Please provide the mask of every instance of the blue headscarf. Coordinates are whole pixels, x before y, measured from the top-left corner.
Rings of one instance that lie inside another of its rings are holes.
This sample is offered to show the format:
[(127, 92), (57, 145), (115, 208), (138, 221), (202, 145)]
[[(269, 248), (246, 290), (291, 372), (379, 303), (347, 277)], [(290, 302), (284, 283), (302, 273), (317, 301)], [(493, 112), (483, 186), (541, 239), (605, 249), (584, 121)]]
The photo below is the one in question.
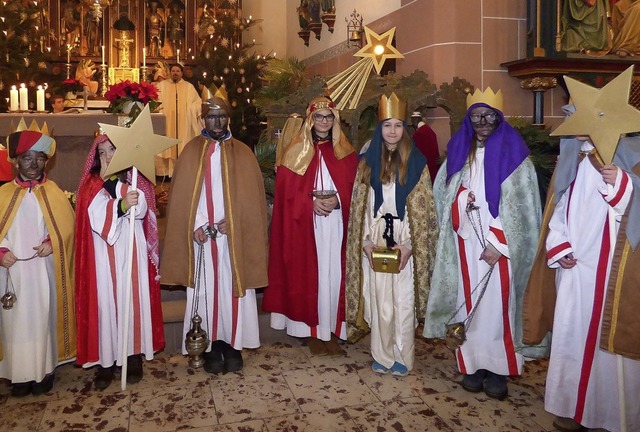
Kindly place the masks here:
[[(398, 217), (403, 221), (405, 214), (406, 200), (408, 195), (413, 189), (418, 182), (420, 178), (427, 161), (423, 154), (416, 147), (411, 139), (411, 150), (407, 166), (406, 181), (403, 186), (399, 181), (399, 175), (396, 170), (396, 183), (395, 190), (396, 212)], [(374, 217), (381, 206), (383, 201), (382, 184), (380, 179), (380, 175), (382, 164), (382, 147), (384, 143), (382, 136), (382, 129), (383, 119), (377, 126), (368, 149), (364, 156), (367, 164), (371, 169), (370, 180), (370, 184), (374, 191), (375, 195), (373, 213)], [(407, 127), (404, 121), (403, 126)]]
[(529, 149), (521, 136), (509, 123), (505, 121), (503, 112), (484, 103), (477, 103), (470, 106), (466, 114), (461, 127), (450, 140), (447, 146), (447, 183), (453, 175), (461, 170), (467, 162), (475, 132), (469, 117), (471, 110), (480, 107), (485, 107), (494, 110), (498, 115), (498, 125), (491, 135), (485, 141), (484, 175), (485, 189), (485, 197), (488, 204), (489, 210), (493, 217), (497, 217), (499, 213), (499, 206), (502, 182), (529, 156)]

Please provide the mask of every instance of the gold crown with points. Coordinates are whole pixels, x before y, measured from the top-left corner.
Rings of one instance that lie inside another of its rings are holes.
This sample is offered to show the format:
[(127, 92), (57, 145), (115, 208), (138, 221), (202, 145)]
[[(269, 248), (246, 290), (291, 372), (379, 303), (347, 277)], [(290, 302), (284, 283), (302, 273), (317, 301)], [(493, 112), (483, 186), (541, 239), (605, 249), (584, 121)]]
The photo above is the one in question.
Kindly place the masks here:
[(484, 103), (492, 107), (501, 111), (503, 110), (503, 95), (500, 89), (495, 93), (489, 86), (484, 92), (476, 88), (473, 93), (469, 93), (467, 96), (466, 103), (467, 109), (472, 105), (476, 103)]
[(10, 133), (20, 132), (26, 130), (30, 130), (40, 132), (45, 135), (50, 136), (48, 128), (46, 121), (40, 128), (34, 118), (28, 128), (24, 117), (22, 117), (19, 122), (17, 126), (14, 126), (13, 121), (11, 122), (10, 129)]
[(208, 88), (204, 85), (201, 94), (202, 103), (206, 105), (208, 100), (214, 97), (220, 98), (228, 102), (228, 94), (226, 88), (224, 84), (219, 88), (214, 84), (213, 84)]
[(400, 100), (394, 91), (389, 97), (383, 94), (380, 99), (378, 113), (378, 120), (380, 121), (391, 118), (399, 119), (405, 121), (406, 119), (407, 105), (406, 101)]

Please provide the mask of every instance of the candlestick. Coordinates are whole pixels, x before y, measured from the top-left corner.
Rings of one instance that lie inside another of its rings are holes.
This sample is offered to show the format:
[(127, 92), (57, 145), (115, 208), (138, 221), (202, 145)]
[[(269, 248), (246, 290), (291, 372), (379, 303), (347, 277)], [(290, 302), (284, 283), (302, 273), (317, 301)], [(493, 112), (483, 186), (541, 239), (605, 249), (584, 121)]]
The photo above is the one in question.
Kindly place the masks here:
[(10, 94), (10, 99), (9, 110), (12, 111), (17, 111), (19, 107), (18, 98), (18, 91), (15, 85), (11, 87)]
[(45, 109), (45, 94), (44, 90), (42, 86), (38, 86), (38, 88), (36, 94), (36, 110), (42, 113)]
[(106, 46), (102, 45), (102, 64), (105, 64), (105, 47)]
[(177, 49), (176, 53), (177, 52), (176, 64), (177, 62), (179, 65), (180, 61), (179, 57), (180, 55), (180, 49)]
[(24, 83), (20, 85), (19, 94), (19, 109), (22, 111), (28, 111), (28, 91)]
[(107, 68), (106, 64), (102, 64), (101, 67), (101, 89), (100, 94), (103, 98), (104, 97), (108, 89), (107, 88)]

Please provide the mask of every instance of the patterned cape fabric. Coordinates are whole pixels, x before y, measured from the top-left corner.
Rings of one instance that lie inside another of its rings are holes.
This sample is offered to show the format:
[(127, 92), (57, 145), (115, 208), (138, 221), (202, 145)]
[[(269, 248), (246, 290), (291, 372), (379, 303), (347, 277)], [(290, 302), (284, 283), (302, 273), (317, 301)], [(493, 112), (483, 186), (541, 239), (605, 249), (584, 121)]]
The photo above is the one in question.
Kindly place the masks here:
[[(536, 251), (541, 220), (541, 205), (537, 187), (537, 179), (533, 165), (528, 158), (501, 184), (499, 212), (508, 245), (519, 245), (510, 248), (512, 275), (512, 281), (516, 296), (516, 323), (514, 337), (516, 349), (527, 357), (542, 357), (546, 355), (545, 341), (542, 346), (525, 347), (522, 342), (522, 305), (523, 297)], [(455, 234), (450, 224), (451, 216), (451, 208), (468, 167), (468, 165), (451, 177), (449, 184), (446, 183), (447, 173), (444, 164), (438, 173), (434, 186), (434, 192), (441, 230), (437, 246), (438, 256), (433, 273), (426, 313), (424, 336), (428, 338), (445, 338), (445, 326), (457, 308), (456, 304), (458, 288), (459, 260), (456, 248)]]
[[(424, 320), (426, 301), (429, 294), (430, 281), (435, 259), (435, 246), (438, 236), (438, 225), (428, 167), (425, 167), (417, 184), (407, 198), (407, 206), (413, 251), (415, 303), (416, 318), (419, 322)], [(370, 186), (370, 170), (365, 160), (361, 160), (354, 185), (351, 206), (350, 221), (347, 242), (346, 287), (346, 315), (348, 340), (353, 343), (369, 333), (369, 328), (364, 319), (364, 308), (362, 294), (362, 260), (365, 259), (362, 249), (365, 214)]]

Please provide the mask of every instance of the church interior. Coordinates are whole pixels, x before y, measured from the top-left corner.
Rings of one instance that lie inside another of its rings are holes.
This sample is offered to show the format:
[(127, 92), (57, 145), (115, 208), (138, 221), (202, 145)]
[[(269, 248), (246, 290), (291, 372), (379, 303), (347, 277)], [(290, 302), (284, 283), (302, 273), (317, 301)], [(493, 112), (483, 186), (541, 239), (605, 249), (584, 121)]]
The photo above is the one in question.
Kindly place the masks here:
[[(626, 0), (594, 0), (604, 12), (605, 31), (601, 36), (568, 16), (565, 0), (23, 0), (4, 0), (0, 6), (0, 132), (1, 143), (19, 121), (47, 123), (57, 142), (57, 154), (47, 167), (48, 176), (70, 194), (76, 190), (83, 164), (99, 123), (123, 124), (107, 91), (124, 81), (153, 85), (172, 63), (184, 66), (184, 78), (196, 88), (225, 85), (232, 108), (231, 133), (253, 148), (263, 171), (268, 202), (272, 202), (275, 149), (289, 115), (303, 112), (312, 97), (327, 94), (341, 107), (342, 128), (357, 150), (372, 136), (379, 96), (395, 90), (408, 101), (408, 110), (433, 129), (438, 139), (440, 157), (465, 115), (465, 97), (475, 89), (500, 89), (504, 96), (504, 115), (522, 126), (549, 177), (548, 161), (557, 155), (557, 140), (548, 133), (563, 121), (568, 95), (564, 75), (599, 88), (637, 62), (640, 50), (640, 3)], [(416, 329), (416, 365), (409, 377), (378, 376), (370, 369), (369, 338), (344, 346), (344, 356), (311, 356), (304, 340), (269, 328), (269, 313), (259, 312), (261, 348), (246, 350), (243, 371), (214, 376), (192, 366), (180, 352), (185, 302), (184, 287), (161, 287), (167, 347), (145, 364), (144, 379), (122, 391), (115, 385), (101, 392), (92, 388), (93, 373), (69, 363), (57, 368), (55, 390), (44, 395), (12, 398), (9, 381), (0, 379), (0, 429), (7, 431), (360, 431), (555, 431), (553, 416), (543, 410), (547, 360), (527, 361), (523, 375), (511, 380), (509, 398), (501, 402), (462, 390), (453, 353), (440, 341), (428, 340)], [(156, 178), (160, 242), (167, 224), (163, 213), (171, 183), (170, 176)], [(635, 69), (629, 104), (640, 109), (640, 69)], [(152, 113), (155, 134), (164, 134), (169, 129), (163, 114)], [(55, 95), (64, 96), (65, 115), (49, 114)], [(625, 21), (615, 16), (624, 3), (632, 3)], [(11, 167), (0, 166), (0, 181), (12, 179)], [(575, 40), (588, 33), (588, 42)]]

